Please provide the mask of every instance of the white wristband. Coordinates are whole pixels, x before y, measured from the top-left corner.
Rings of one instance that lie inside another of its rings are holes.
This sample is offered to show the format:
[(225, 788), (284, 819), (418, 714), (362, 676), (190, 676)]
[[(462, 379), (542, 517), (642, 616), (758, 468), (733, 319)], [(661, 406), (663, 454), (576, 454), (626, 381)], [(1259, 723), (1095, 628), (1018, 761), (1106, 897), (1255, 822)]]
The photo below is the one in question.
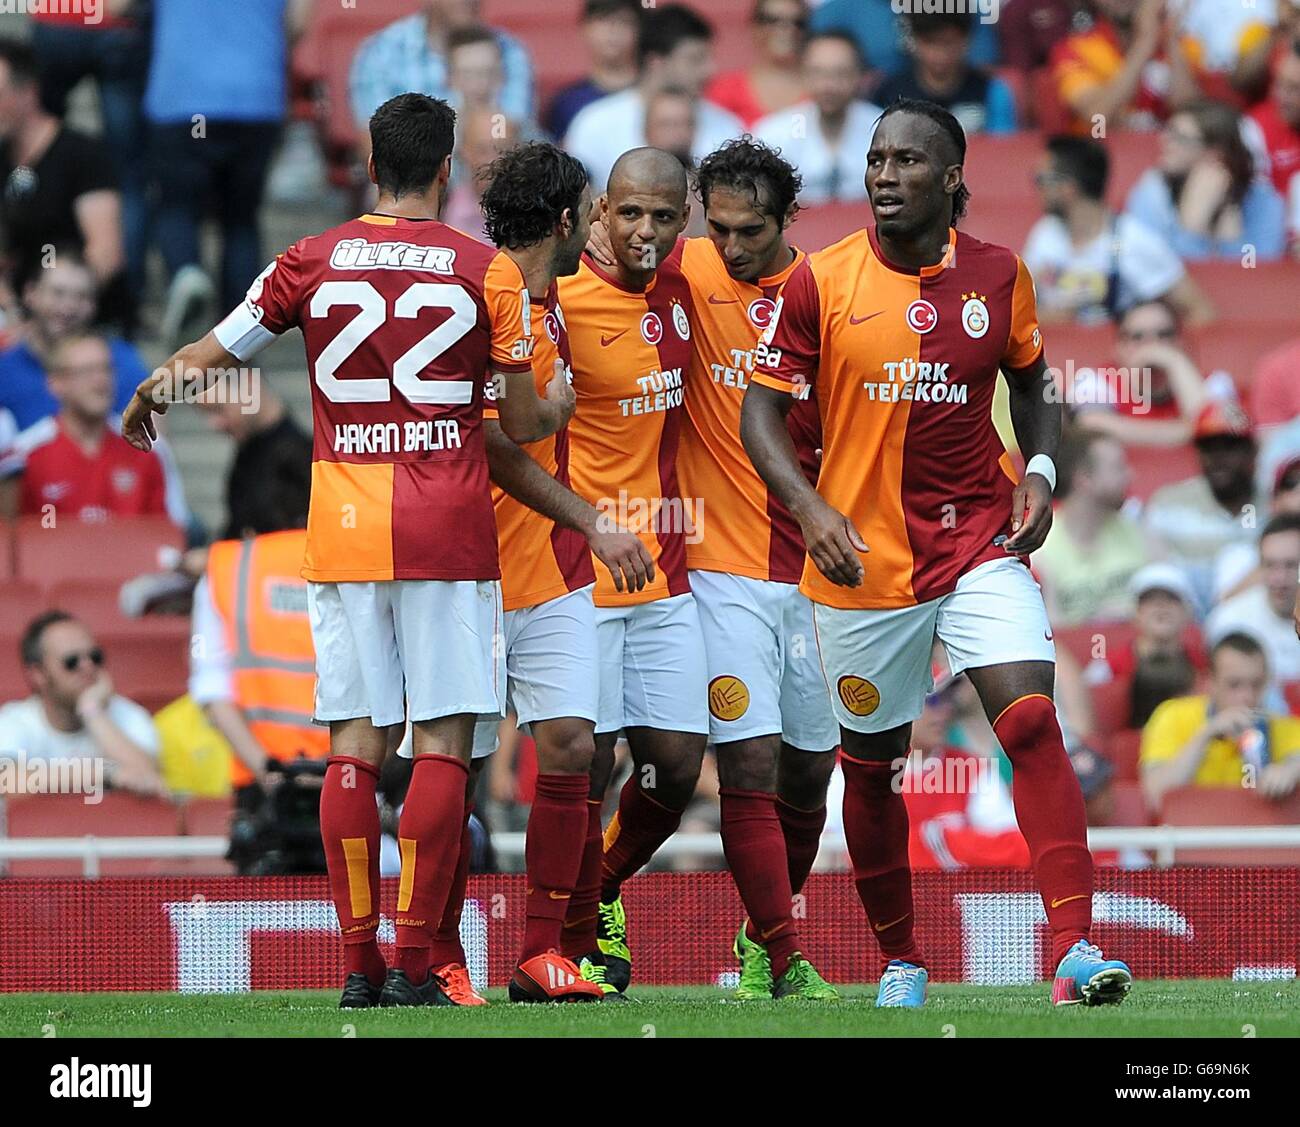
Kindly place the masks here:
[(1056, 468), (1051, 458), (1045, 454), (1039, 453), (1031, 457), (1026, 467), (1026, 476), (1033, 473), (1037, 473), (1045, 478), (1049, 485), (1049, 490), (1054, 493), (1056, 485)]

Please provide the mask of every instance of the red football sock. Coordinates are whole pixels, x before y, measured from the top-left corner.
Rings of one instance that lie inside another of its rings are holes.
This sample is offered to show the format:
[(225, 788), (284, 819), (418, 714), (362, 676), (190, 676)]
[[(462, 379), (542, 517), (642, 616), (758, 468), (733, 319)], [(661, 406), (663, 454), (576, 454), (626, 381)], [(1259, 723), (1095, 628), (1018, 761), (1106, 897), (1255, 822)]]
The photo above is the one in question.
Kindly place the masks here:
[(841, 753), (841, 766), (845, 781), (843, 816), (846, 841), (854, 871), (856, 887), (886, 963), (895, 958), (921, 966), (927, 965), (914, 937), (914, 910), (908, 849), (908, 817), (902, 794), (893, 787), (894, 766), (888, 761), (860, 761)]
[(521, 961), (549, 950), (559, 948), (564, 921), (583, 860), (584, 843), (588, 824), (586, 805), (591, 782), (587, 775), (539, 774), (536, 780), (535, 796), (528, 821), (525, 858), (526, 876), (526, 919)]
[(619, 806), (605, 832), (601, 882), (601, 900), (608, 903), (618, 896), (622, 882), (636, 873), (648, 863), (660, 845), (674, 833), (680, 823), (683, 811), (669, 809), (648, 796), (639, 784), (638, 776), (635, 771), (622, 788)]
[(778, 797), (776, 807), (785, 839), (792, 894), (797, 894), (805, 883), (815, 861), (827, 815), (825, 803), (815, 810), (802, 810), (786, 803)]
[(325, 851), (330, 887), (342, 934), (346, 973), (362, 972), (373, 985), (382, 986), (387, 967), (377, 944), (380, 905), (379, 858), (381, 829), (376, 798), (379, 770), (359, 758), (334, 756), (329, 759), (319, 804), (321, 833)]
[(776, 809), (775, 795), (723, 788), (720, 792), (721, 836), (726, 860), (759, 942), (766, 947), (771, 961), (773, 977), (778, 978), (785, 973), (791, 955), (799, 950), (799, 936), (792, 917), (792, 897), (785, 843)]
[(596, 949), (597, 906), (599, 902), (603, 851), (602, 802), (588, 798), (586, 807), (587, 817), (586, 836), (577, 880), (569, 902), (561, 939), (561, 952), (569, 958), (576, 960)]
[(444, 913), (433, 934), (430, 955), (430, 966), (436, 969), (452, 964), (466, 965), (466, 958), (460, 935), (460, 924), (463, 911), (472, 851), (472, 837), (468, 822), (473, 810), (472, 804), (466, 810), (465, 821), (460, 840), (458, 862)]
[(1013, 767), (1013, 799), (1018, 825), (1029, 847), (1031, 860), (1052, 933), (1052, 968), (1077, 940), (1088, 938), (1092, 919), (1093, 863), (1087, 844), (1087, 821), (1081, 788), (1065, 749), (1053, 702), (1041, 693), (1022, 697), (1004, 709), (992, 726)]
[(398, 831), (401, 860), (401, 873), (395, 923), (398, 965), (417, 986), (428, 977), (433, 929), (442, 918), (456, 871), (461, 836), (465, 822), (466, 763), (439, 754), (416, 757)]

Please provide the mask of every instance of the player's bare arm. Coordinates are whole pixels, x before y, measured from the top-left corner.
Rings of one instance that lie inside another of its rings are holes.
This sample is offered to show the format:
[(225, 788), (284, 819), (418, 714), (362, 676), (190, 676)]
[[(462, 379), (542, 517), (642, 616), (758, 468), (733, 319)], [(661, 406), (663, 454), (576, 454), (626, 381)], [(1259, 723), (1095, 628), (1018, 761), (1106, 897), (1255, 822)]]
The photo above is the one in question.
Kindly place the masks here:
[[(1010, 393), (1010, 412), (1016, 439), (1027, 464), (1037, 454), (1054, 460), (1060, 438), (1062, 409), (1057, 397), (1046, 394), (1050, 379), (1045, 360), (1041, 357), (1026, 369), (1004, 371)], [(1012, 534), (1004, 546), (1007, 552), (1025, 556), (1041, 547), (1052, 524), (1052, 484), (1040, 473), (1030, 471), (1013, 491), (1011, 522)]]
[(641, 540), (633, 533), (608, 527), (597, 509), (545, 471), (539, 463), (507, 436), (497, 422), (488, 418), (484, 424), (489, 471), (493, 482), (512, 497), (563, 527), (578, 531), (586, 538), (592, 551), (611, 572), (616, 591), (641, 591), (655, 576), (653, 560)]
[(567, 424), (576, 406), (576, 396), (564, 373), (562, 364), (557, 364), (556, 375), (547, 386), (545, 397), (538, 396), (532, 370), (510, 373), (494, 372), (492, 376), (497, 392), (497, 401), (501, 428), (505, 435), (517, 443), (535, 442), (555, 434)]
[(219, 372), (238, 366), (240, 361), (217, 340), (215, 333), (210, 331), (201, 339), (184, 346), (141, 382), (123, 414), (122, 431), (124, 438), (137, 449), (148, 452), (158, 437), (153, 414), (164, 414), (174, 400), (168, 397), (178, 391), (178, 374), (188, 380), (191, 374), (201, 375), (204, 381), (203, 386)]
[(870, 550), (850, 519), (829, 505), (817, 492), (803, 474), (785, 420), (795, 401), (790, 394), (751, 382), (742, 401), (741, 438), (750, 459), (768, 487), (786, 506), (799, 523), (808, 553), (821, 572), (836, 585), (854, 587), (862, 584), (864, 570), (859, 554)]

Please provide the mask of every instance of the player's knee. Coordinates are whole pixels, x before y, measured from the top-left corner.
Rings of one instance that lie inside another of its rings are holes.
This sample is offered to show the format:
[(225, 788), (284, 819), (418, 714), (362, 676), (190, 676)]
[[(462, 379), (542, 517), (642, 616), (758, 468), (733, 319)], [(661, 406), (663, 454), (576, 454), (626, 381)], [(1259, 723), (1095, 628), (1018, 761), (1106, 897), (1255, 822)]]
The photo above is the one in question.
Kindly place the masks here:
[(890, 730), (874, 733), (859, 733), (846, 729), (842, 730), (844, 754), (853, 759), (870, 762), (890, 761), (906, 756), (912, 727), (908, 724)]
[(994, 721), (993, 727), (999, 742), (1014, 765), (1017, 758), (1047, 744), (1056, 745), (1061, 739), (1059, 723), (1054, 702), (1045, 695), (1036, 693), (1020, 697), (1004, 708)]
[(811, 810), (820, 807), (824, 802), (836, 759), (833, 750), (819, 751), (807, 751), (786, 745), (782, 748), (778, 776), (778, 793), (782, 800), (798, 809)]
[(693, 796), (701, 772), (704, 749), (704, 740), (682, 743), (671, 757), (667, 757), (661, 762), (651, 765), (656, 779), (655, 789), (661, 801), (668, 806), (684, 806)]
[(780, 740), (773, 736), (715, 745), (719, 782), (721, 786), (727, 789), (768, 793), (775, 791)]
[(585, 774), (591, 770), (595, 753), (595, 745), (590, 722), (572, 718), (535, 723), (533, 730), (536, 742), (539, 770), (544, 773)]

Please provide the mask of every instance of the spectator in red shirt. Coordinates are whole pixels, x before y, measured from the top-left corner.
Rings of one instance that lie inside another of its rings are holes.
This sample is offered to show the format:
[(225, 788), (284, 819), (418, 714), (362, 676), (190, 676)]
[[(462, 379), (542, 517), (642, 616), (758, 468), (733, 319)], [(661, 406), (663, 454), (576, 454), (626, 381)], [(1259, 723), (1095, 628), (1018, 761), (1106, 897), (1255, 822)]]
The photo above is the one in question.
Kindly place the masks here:
[(757, 0), (751, 19), (754, 54), (754, 61), (748, 68), (719, 74), (706, 90), (706, 98), (735, 114), (749, 130), (762, 118), (795, 105), (806, 98), (806, 88), (803, 81), (801, 59), (809, 25), (809, 8), (806, 0)]
[(19, 483), (5, 482), (10, 506), (15, 492), (20, 513), (86, 520), (104, 520), (113, 516), (166, 514), (168, 509), (163, 465), (157, 453), (141, 454), (121, 437), (116, 420), (111, 415), (114, 390), (112, 359), (107, 341), (97, 334), (79, 334), (63, 340), (50, 357), (49, 386), (60, 407), (58, 414), (43, 420), (19, 434), (14, 448), (21, 467)]
[(1250, 406), (1252, 417), (1256, 420), (1261, 436), (1266, 438), (1274, 429), (1285, 425), (1300, 417), (1300, 337), (1271, 352), (1262, 358), (1256, 368), (1250, 387)]
[[(1243, 123), (1243, 137), (1255, 157), (1257, 173), (1270, 178), (1275, 189), (1284, 199), (1291, 198), (1300, 172), (1300, 35), (1296, 35), (1277, 63), (1274, 72), (1270, 96), (1250, 113)], [(1294, 241), (1300, 233), (1293, 226), (1289, 233)]]
[(1028, 75), (1046, 65), (1053, 47), (1071, 34), (1084, 30), (1091, 24), (1087, 0), (1014, 0), (999, 13), (998, 26), (1003, 65)]

